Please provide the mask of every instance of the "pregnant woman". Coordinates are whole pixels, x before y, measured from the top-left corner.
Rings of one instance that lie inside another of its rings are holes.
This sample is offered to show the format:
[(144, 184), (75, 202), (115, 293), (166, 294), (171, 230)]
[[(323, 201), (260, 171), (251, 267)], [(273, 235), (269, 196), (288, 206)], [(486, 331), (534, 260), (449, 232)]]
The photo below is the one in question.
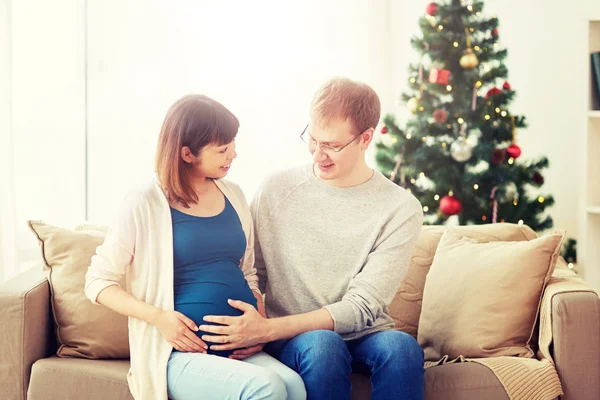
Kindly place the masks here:
[[(201, 338), (203, 333), (197, 329), (206, 315), (241, 316), (241, 311), (229, 305), (228, 300), (239, 300), (252, 305), (264, 316), (264, 308), (254, 267), (253, 230), (249, 208), (242, 192), (238, 186), (224, 179), (236, 154), (234, 140), (240, 126), (237, 118), (221, 104), (205, 96), (191, 95), (179, 100), (169, 109), (161, 130), (156, 157), (156, 175), (151, 182), (129, 193), (116, 220), (111, 226), (103, 244), (99, 246), (86, 275), (85, 293), (90, 300), (128, 316), (129, 338), (131, 362), (128, 377), (129, 388), (135, 399), (162, 399), (184, 400), (201, 398), (228, 399), (306, 399), (306, 394), (303, 382), (299, 375), (275, 359), (262, 352), (262, 345), (236, 351), (213, 351)], [(122, 289), (119, 283), (125, 274), (127, 287)]]

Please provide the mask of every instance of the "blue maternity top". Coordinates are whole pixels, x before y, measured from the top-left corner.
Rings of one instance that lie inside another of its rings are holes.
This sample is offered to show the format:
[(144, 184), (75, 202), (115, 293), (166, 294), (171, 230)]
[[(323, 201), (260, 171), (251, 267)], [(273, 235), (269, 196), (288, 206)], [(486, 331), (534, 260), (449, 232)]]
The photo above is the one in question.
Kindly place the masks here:
[[(240, 300), (257, 307), (257, 302), (240, 268), (240, 261), (246, 250), (246, 239), (238, 215), (229, 201), (225, 196), (225, 209), (218, 215), (211, 217), (197, 217), (182, 212), (171, 207), (173, 230), (174, 262), (174, 292), (175, 310), (190, 318), (198, 325), (211, 324), (202, 320), (205, 315), (239, 316), (243, 313), (227, 304), (227, 299)], [(233, 351), (214, 351), (209, 349), (207, 353), (228, 357)], [(200, 337), (206, 333), (199, 331), (195, 333)]]

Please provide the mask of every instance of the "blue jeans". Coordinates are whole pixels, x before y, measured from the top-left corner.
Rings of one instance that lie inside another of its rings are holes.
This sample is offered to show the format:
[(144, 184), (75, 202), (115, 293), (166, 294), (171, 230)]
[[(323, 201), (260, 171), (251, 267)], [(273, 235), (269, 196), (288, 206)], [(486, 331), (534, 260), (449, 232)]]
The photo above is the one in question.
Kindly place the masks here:
[(266, 344), (265, 351), (277, 358), (283, 363), (300, 374), (304, 381), (309, 400), (334, 399), (351, 399), (351, 389), (350, 374), (355, 371), (370, 376), (372, 387), (371, 400), (393, 399), (398, 400), (422, 400), (424, 396), (424, 368), (423, 351), (417, 341), (411, 336), (403, 332), (392, 330), (377, 332), (355, 340), (345, 342), (340, 335), (331, 331), (320, 330), (304, 333), (290, 340), (282, 340)]
[(306, 391), (301, 377), (295, 372), (264, 352), (258, 353), (241, 361), (208, 354), (178, 352), (174, 351), (169, 359), (167, 369), (167, 387), (169, 399), (176, 400), (215, 399), (224, 400), (306, 400)]

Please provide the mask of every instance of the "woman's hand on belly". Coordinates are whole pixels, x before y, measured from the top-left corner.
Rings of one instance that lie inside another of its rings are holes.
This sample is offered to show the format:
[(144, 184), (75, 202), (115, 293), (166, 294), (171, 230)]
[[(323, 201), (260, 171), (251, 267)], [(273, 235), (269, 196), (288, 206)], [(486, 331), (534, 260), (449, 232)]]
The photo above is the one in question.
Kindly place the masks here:
[(246, 348), (240, 349), (235, 350), (229, 357), (229, 358), (234, 359), (241, 360), (251, 356), (262, 351), (263, 350), (264, 344), (260, 344)]
[(195, 323), (189, 318), (179, 312), (161, 309), (151, 321), (157, 328), (161, 334), (176, 350), (184, 352), (195, 352), (206, 353), (208, 347), (205, 342), (200, 339), (195, 333), (198, 329)]

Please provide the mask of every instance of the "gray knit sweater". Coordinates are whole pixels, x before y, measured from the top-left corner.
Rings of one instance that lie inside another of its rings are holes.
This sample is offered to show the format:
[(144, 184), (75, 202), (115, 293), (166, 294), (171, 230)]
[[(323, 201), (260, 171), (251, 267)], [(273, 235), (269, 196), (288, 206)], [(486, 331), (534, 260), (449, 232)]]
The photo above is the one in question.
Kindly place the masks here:
[(338, 188), (324, 183), (315, 176), (310, 165), (278, 173), (268, 178), (261, 186), (251, 204), (255, 230), (255, 255), (260, 288), (266, 294), (266, 309), (268, 317), (278, 317), (308, 312), (325, 307), (334, 319), (334, 330), (346, 340), (352, 340), (374, 332), (393, 328), (393, 321), (387, 313), (388, 307), (407, 271), (423, 220), (422, 207), (417, 199), (376, 171), (370, 180), (356, 187)]

